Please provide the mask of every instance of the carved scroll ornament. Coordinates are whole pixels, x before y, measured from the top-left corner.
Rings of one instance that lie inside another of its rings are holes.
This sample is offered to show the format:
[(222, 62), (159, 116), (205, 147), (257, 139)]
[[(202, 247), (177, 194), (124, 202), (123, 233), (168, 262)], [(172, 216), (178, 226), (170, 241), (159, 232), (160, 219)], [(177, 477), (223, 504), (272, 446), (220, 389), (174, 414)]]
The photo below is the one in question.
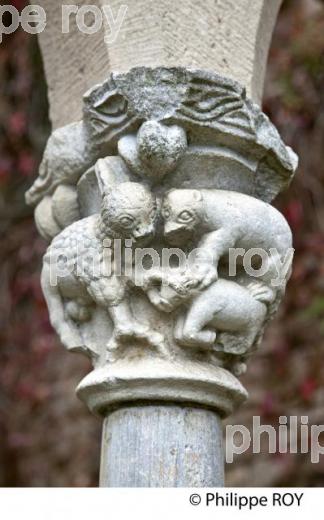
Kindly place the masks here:
[[(210, 72), (177, 68), (143, 68), (123, 74), (115, 74), (85, 95), (83, 120), (55, 131), (49, 139), (38, 178), (27, 194), (27, 201), (36, 206), (35, 217), (40, 233), (51, 242), (44, 258), (42, 285), (53, 325), (67, 349), (87, 353), (91, 358), (95, 369), (79, 385), (78, 394), (95, 413), (103, 414), (118, 403), (144, 400), (196, 403), (215, 408), (222, 415), (227, 415), (248, 396), (236, 376), (244, 371), (250, 354), (259, 346), (265, 326), (277, 311), (290, 275), (292, 256), (292, 238), (286, 219), (269, 204), (277, 194), (289, 185), (297, 165), (296, 155), (283, 144), (275, 128), (257, 106), (247, 99), (244, 88), (232, 81)], [(242, 260), (246, 252), (250, 257), (250, 270)]]

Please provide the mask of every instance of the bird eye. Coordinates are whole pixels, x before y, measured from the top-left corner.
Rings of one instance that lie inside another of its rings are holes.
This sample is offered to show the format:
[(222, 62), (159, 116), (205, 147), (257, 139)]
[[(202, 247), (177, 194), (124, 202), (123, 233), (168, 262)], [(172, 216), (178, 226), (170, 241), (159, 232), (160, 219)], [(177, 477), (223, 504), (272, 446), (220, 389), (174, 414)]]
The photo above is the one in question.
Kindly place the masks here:
[(120, 219), (120, 223), (124, 228), (129, 227), (133, 225), (134, 221), (135, 220), (131, 217), (129, 216), (125, 216)]
[(170, 211), (167, 209), (166, 208), (163, 212), (163, 216), (165, 220), (168, 220), (170, 217)]
[(187, 210), (185, 210), (180, 213), (178, 217), (178, 220), (180, 220), (184, 222), (188, 222), (188, 221), (192, 220), (193, 216), (191, 212)]

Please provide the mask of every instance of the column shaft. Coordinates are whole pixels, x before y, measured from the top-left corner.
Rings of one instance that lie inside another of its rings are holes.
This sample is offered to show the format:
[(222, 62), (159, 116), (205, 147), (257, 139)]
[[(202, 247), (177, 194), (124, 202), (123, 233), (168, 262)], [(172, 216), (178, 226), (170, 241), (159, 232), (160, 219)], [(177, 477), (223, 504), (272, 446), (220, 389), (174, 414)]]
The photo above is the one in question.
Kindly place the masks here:
[(221, 420), (215, 412), (203, 409), (170, 405), (151, 405), (149, 406), (137, 406), (121, 408), (111, 413), (104, 421), (103, 432), (100, 484), (103, 487), (219, 487), (224, 485), (224, 462)]

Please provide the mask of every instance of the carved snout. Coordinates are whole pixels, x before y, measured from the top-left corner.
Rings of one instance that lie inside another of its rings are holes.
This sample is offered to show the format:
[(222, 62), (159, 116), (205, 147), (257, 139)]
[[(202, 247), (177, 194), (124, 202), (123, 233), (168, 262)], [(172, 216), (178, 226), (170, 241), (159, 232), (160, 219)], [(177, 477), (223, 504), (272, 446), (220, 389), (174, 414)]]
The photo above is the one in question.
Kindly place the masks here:
[(172, 223), (166, 222), (164, 228), (164, 235), (168, 241), (168, 242), (172, 243), (176, 242), (182, 238), (186, 238), (189, 234), (189, 230), (182, 224), (178, 223)]
[(137, 240), (147, 239), (154, 235), (154, 226), (152, 225), (148, 227), (144, 227), (144, 226), (136, 228), (133, 232), (133, 237)]

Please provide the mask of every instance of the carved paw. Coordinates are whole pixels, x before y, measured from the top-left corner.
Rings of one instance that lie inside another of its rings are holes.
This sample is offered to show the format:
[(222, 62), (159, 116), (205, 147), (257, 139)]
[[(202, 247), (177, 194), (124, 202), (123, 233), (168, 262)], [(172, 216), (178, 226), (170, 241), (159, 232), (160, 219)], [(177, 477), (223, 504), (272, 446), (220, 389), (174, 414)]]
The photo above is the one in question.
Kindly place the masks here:
[(74, 327), (66, 324), (62, 324), (59, 329), (59, 334), (60, 340), (65, 347), (69, 350), (73, 351), (84, 350), (84, 345), (79, 334)]
[(253, 297), (254, 298), (260, 302), (268, 304), (273, 302), (275, 298), (275, 291), (271, 288), (264, 284), (257, 282), (251, 282), (247, 287), (247, 288)]
[(162, 300), (159, 291), (156, 289), (152, 289), (147, 292), (147, 295), (149, 299), (153, 306), (154, 306), (160, 310), (164, 310), (160, 308), (162, 307), (161, 306)]
[(74, 321), (78, 323), (83, 323), (89, 321), (91, 318), (91, 308), (88, 306), (84, 304), (77, 301), (69, 301), (67, 304), (65, 309), (68, 316)]
[(234, 375), (238, 377), (245, 374), (247, 370), (247, 364), (244, 362), (235, 362), (237, 363), (233, 363), (232, 368), (231, 366), (230, 370)]
[(142, 290), (147, 291), (154, 287), (155, 285), (159, 285), (162, 281), (163, 279), (163, 275), (162, 270), (158, 269), (152, 269), (144, 274), (143, 273), (142, 282)]
[(138, 334), (144, 332), (144, 327), (138, 324), (133, 323), (130, 323), (126, 324), (120, 325), (115, 328), (115, 338), (121, 341), (130, 339), (133, 337), (137, 337)]
[(225, 369), (229, 371), (234, 375), (238, 377), (245, 374), (247, 370), (247, 361), (244, 357), (240, 357), (232, 356), (230, 354), (226, 354), (222, 356), (224, 357), (218, 358), (221, 363), (221, 366)]
[(163, 335), (155, 331), (150, 331), (147, 335), (146, 339), (148, 346), (152, 347), (163, 357), (168, 357), (169, 355), (168, 349), (166, 348), (165, 343), (165, 339)]
[(218, 275), (217, 270), (214, 265), (210, 264), (202, 263), (194, 266), (193, 271), (194, 279), (196, 282), (198, 289), (203, 289), (209, 286), (218, 279)]
[(189, 330), (183, 332), (182, 336), (178, 337), (178, 342), (183, 345), (190, 346), (207, 348), (211, 348), (214, 344), (216, 340), (216, 332), (211, 330), (193, 331)]
[(157, 349), (158, 350), (163, 350), (164, 340), (164, 336), (161, 334), (155, 331), (150, 330), (149, 328), (144, 326), (140, 324), (136, 324), (136, 327), (135, 327), (133, 336), (137, 339), (142, 340), (150, 346)]

